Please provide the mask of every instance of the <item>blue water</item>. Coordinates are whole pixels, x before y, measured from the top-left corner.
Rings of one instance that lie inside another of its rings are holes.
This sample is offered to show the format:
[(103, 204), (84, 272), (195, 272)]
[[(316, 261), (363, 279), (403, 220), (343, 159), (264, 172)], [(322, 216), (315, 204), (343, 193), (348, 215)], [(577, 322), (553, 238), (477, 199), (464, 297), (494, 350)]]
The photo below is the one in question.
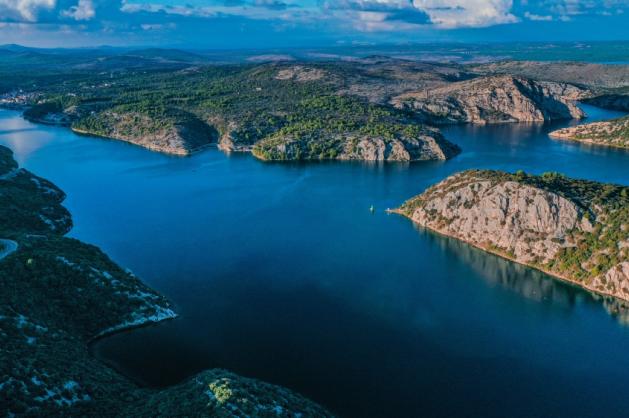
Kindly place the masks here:
[[(443, 130), (448, 138), (462, 147), (464, 153), (447, 162), (382, 165), (338, 162), (302, 164), (263, 163), (246, 154), (228, 156), (214, 149), (188, 158), (168, 157), (120, 142), (81, 137), (61, 128), (34, 125), (21, 119), (16, 112), (0, 111), (0, 143), (12, 147), (20, 164), (59, 185), (68, 195), (66, 202), (77, 224), (69, 235), (97, 245), (172, 300), (181, 314), (181, 319), (108, 338), (96, 345), (94, 353), (139, 381), (154, 387), (176, 383), (203, 369), (218, 367), (292, 388), (346, 417), (599, 417), (625, 417), (629, 406), (629, 330), (609, 302), (594, 299), (590, 294), (558, 282), (541, 273), (414, 227), (405, 219), (384, 212), (450, 174), (468, 168), (522, 169), (529, 172), (559, 171), (571, 176), (628, 184), (629, 152), (555, 141), (546, 132), (568, 124), (537, 125), (461, 126)], [(587, 107), (592, 121), (620, 115)]]

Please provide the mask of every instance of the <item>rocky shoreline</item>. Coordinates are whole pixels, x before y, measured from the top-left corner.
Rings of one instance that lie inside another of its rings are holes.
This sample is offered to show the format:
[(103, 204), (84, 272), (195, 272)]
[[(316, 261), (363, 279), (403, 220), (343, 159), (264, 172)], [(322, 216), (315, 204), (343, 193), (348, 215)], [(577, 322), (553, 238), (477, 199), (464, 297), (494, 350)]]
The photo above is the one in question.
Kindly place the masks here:
[(122, 269), (96, 247), (64, 236), (72, 227), (71, 214), (61, 205), (66, 195), (53, 184), (18, 167), (9, 149), (0, 145), (0, 239), (13, 243), (0, 260), (0, 343), (3, 359), (0, 365), (0, 415), (51, 416), (111, 416), (158, 417), (187, 416), (214, 417), (231, 416), (236, 411), (243, 416), (319, 417), (332, 415), (315, 403), (287, 389), (235, 375), (223, 370), (205, 371), (178, 385), (161, 390), (142, 388), (93, 357), (88, 346), (96, 339), (118, 332), (176, 318), (175, 309), (167, 299), (144, 284), (128, 270)]
[(196, 147), (192, 149), (188, 149), (181, 147), (165, 147), (153, 144), (146, 144), (146, 141), (139, 141), (132, 139), (127, 139), (101, 135), (80, 129), (75, 127), (69, 126), (71, 131), (78, 135), (95, 138), (115, 141), (119, 141), (146, 149), (153, 152), (157, 152), (176, 157), (188, 157), (199, 153), (211, 148), (217, 147), (215, 143), (209, 143), (205, 145)]
[(629, 301), (629, 211), (628, 205), (629, 188), (586, 181), (569, 179), (555, 173), (548, 173), (543, 176), (531, 176), (524, 173), (512, 174), (492, 171), (472, 170), (451, 176), (393, 211), (407, 217), (419, 225), (446, 236), (452, 237), (484, 250), (536, 269), (595, 293)]
[(549, 133), (550, 137), (555, 139), (578, 142), (588, 144), (619, 148), (629, 148), (629, 117), (625, 117), (608, 121), (596, 122), (560, 129)]

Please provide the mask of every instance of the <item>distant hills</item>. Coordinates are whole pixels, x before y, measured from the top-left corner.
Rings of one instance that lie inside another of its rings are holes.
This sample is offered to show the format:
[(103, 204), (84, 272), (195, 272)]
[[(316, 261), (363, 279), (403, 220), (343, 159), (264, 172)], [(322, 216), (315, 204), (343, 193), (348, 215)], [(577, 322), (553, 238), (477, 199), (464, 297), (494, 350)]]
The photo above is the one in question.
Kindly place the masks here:
[(237, 63), (249, 61), (266, 62), (289, 59), (317, 61), (336, 59), (349, 60), (371, 56), (384, 56), (415, 61), (445, 62), (452, 63), (484, 63), (505, 60), (559, 61), (577, 61), (601, 63), (627, 63), (629, 55), (629, 41), (610, 42), (526, 43), (507, 43), (475, 44), (449, 43), (432, 44), (428, 43), (375, 45), (340, 45), (317, 48), (292, 49), (208, 50), (182, 46), (175, 48), (145, 47), (116, 47), (107, 45), (85, 48), (36, 48), (13, 44), (0, 45), (0, 58), (12, 57), (19, 60), (24, 60), (24, 64), (33, 65), (37, 64), (42, 55), (47, 56), (47, 65), (51, 56), (60, 56), (73, 58), (65, 64), (86, 64), (95, 59), (105, 59), (113, 63), (117, 60), (127, 62), (130, 57), (153, 64), (158, 63), (171, 65), (181, 63)]

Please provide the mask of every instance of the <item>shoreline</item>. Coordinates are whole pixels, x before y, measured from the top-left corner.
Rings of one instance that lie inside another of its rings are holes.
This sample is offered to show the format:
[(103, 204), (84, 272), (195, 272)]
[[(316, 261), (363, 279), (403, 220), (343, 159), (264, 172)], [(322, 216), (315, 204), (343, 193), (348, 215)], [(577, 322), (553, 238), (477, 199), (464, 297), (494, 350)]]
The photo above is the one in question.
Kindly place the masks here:
[(189, 150), (184, 150), (180, 152), (172, 152), (158, 147), (146, 146), (130, 140), (100, 135), (72, 127), (72, 123), (63, 123), (53, 122), (42, 119), (29, 117), (24, 114), (24, 110), (28, 109), (29, 106), (24, 105), (20, 106), (12, 106), (0, 105), (0, 110), (5, 110), (19, 112), (21, 117), (30, 123), (62, 128), (65, 128), (78, 135), (106, 140), (123, 142), (135, 146), (154, 152), (174, 157), (189, 157), (200, 153), (208, 149), (218, 147), (218, 143), (211, 143)]
[[(159, 326), (164, 323), (180, 319), (180, 315), (175, 312), (175, 316), (166, 318), (156, 321), (149, 320), (133, 325), (121, 327), (115, 327), (104, 330), (88, 340), (86, 344), (89, 355), (93, 358), (127, 378), (139, 387), (151, 389), (154, 387), (142, 379), (129, 373), (122, 365), (111, 359), (98, 353), (98, 349), (99, 343), (116, 335), (130, 333), (140, 329)], [(169, 385), (162, 387), (165, 388), (175, 386), (176, 385)]]
[(66, 128), (70, 128), (71, 124), (69, 123), (63, 123), (50, 121), (44, 120), (46, 119), (34, 118), (25, 116), (23, 112), (22, 113), (22, 118), (32, 123), (43, 124), (43, 125), (52, 126), (62, 127)]
[(440, 236), (455, 239), (466, 244), (490, 254), (497, 256), (504, 259), (536, 270), (548, 275), (557, 280), (564, 283), (588, 292), (599, 297), (610, 297), (623, 302), (629, 303), (629, 300), (610, 293), (600, 291), (586, 286), (581, 282), (571, 278), (535, 265), (520, 261), (505, 254), (490, 249), (456, 236), (449, 234), (443, 232), (428, 226), (420, 224), (399, 209), (389, 209), (385, 212), (396, 214), (408, 219), (414, 224)]
[(105, 140), (122, 142), (134, 146), (142, 148), (146, 150), (174, 157), (189, 157), (200, 153), (211, 148), (217, 147), (217, 143), (210, 143), (188, 151), (185, 150), (180, 152), (173, 152), (160, 148), (161, 147), (146, 146), (131, 140), (106, 136), (93, 133), (69, 126), (57, 125), (58, 126), (67, 128), (72, 132), (80, 136), (89, 137)]
[(5, 258), (18, 250), (19, 246), (18, 242), (8, 239), (0, 239), (0, 261), (1, 261)]
[(176, 320), (181, 316), (171, 309), (168, 315), (154, 319), (146, 318), (129, 323), (124, 323), (102, 330), (88, 340), (88, 345), (94, 344), (101, 340), (114, 335), (146, 327), (157, 325), (169, 321)]
[[(566, 134), (558, 133), (558, 131), (553, 131), (548, 134), (549, 137), (553, 139), (568, 142), (572, 142), (586, 145), (590, 145), (608, 148), (611, 148), (623, 150), (629, 150), (629, 146), (618, 145), (611, 143), (599, 142), (593, 139), (589, 138), (581, 139), (577, 139), (573, 137)], [(566, 127), (562, 129), (567, 129)]]

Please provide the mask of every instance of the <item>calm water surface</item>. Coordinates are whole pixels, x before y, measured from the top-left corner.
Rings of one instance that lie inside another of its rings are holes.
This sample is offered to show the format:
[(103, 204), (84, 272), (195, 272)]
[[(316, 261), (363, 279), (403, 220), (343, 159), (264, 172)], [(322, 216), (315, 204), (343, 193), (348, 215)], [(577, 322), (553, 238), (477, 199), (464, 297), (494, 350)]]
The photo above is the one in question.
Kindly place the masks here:
[[(446, 136), (465, 150), (450, 162), (378, 165), (346, 163), (283, 164), (263, 163), (247, 155), (227, 155), (213, 149), (186, 159), (169, 157), (115, 141), (79, 137), (64, 129), (29, 124), (15, 112), (0, 111), (0, 143), (13, 149), (20, 164), (56, 183), (69, 194), (66, 203), (77, 224), (70, 235), (96, 245), (173, 300), (182, 316), (179, 320), (110, 337), (94, 347), (97, 354), (139, 381), (154, 387), (174, 384), (203, 369), (218, 367), (292, 388), (346, 417), (452, 417), (465, 416), (556, 417), (593, 416), (626, 417), (629, 406), (629, 331), (609, 304), (537, 272), (416, 228), (404, 218), (383, 213), (450, 174), (468, 168), (523, 169), (529, 172), (559, 171), (577, 177), (629, 184), (629, 152), (553, 141), (546, 136), (548, 131), (567, 124), (445, 128)], [(586, 107), (593, 120), (619, 115)]]

